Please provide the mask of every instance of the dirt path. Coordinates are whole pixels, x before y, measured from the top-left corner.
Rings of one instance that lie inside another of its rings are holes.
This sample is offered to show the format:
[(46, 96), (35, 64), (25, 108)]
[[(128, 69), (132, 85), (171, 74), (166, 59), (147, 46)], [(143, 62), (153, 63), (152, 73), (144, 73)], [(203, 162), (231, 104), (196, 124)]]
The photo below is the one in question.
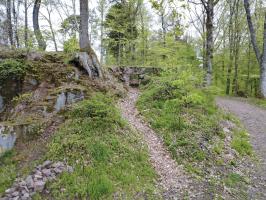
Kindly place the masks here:
[[(131, 125), (144, 136), (144, 139), (147, 144), (149, 150), (150, 156), (150, 160), (153, 166), (160, 177), (159, 184), (164, 189), (163, 196), (164, 199), (183, 199), (187, 195), (192, 198), (196, 196), (192, 188), (188, 186), (192, 180), (189, 177), (180, 166), (177, 165), (176, 161), (172, 159), (170, 154), (165, 148), (161, 139), (157, 135), (149, 126), (138, 114), (138, 112), (135, 106), (139, 93), (137, 89), (130, 88), (127, 98), (120, 102), (119, 106), (121, 107), (123, 117), (128, 120)], [(189, 193), (189, 195), (185, 193)]]
[(266, 109), (261, 108), (238, 99), (226, 98), (217, 98), (217, 105), (223, 109), (230, 112), (238, 117), (242, 122), (250, 134), (251, 142), (255, 152), (261, 160), (260, 166), (256, 170), (255, 176), (253, 181), (257, 184), (257, 191), (252, 191), (251, 198), (256, 193), (260, 193), (264, 197), (262, 199), (266, 199), (266, 184), (265, 186), (266, 180)]

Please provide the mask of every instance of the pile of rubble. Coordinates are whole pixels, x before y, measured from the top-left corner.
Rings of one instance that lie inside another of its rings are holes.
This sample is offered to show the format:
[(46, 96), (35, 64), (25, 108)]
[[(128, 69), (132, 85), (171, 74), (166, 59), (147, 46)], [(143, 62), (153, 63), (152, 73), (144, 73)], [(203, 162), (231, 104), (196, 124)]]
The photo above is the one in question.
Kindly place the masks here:
[(0, 198), (0, 200), (27, 200), (31, 199), (33, 195), (37, 192), (39, 192), (39, 193), (44, 191), (46, 182), (49, 181), (56, 179), (57, 176), (63, 172), (67, 172), (71, 173), (73, 172), (73, 168), (72, 167), (67, 165), (62, 162), (58, 162), (54, 163), (50, 161), (46, 161), (41, 165), (37, 166), (31, 175), (28, 176), (24, 179), (16, 179), (16, 180), (12, 187), (6, 190), (5, 193), (4, 197)]

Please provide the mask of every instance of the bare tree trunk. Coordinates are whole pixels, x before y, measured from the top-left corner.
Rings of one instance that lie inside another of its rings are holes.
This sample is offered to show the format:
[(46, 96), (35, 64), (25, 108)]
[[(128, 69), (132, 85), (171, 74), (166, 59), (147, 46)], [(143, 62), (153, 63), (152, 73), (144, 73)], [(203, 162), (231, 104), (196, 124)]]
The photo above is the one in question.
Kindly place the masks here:
[(80, 25), (80, 41), (79, 39), (80, 49), (82, 51), (88, 51), (90, 48), (90, 44), (88, 32), (88, 20), (89, 16), (88, 9), (88, 0), (80, 0), (80, 20), (81, 18)]
[(213, 29), (214, 11), (214, 4), (213, 0), (209, 0), (206, 6), (207, 6), (206, 13), (207, 13), (206, 26), (206, 64), (207, 68), (206, 81), (207, 86), (210, 86), (212, 82), (212, 76), (213, 64), (212, 66), (213, 60), (213, 49), (214, 45), (213, 36)]
[(264, 29), (264, 38), (263, 49), (261, 65), (261, 75), (260, 79), (261, 77), (260, 86), (261, 92), (264, 98), (266, 97), (266, 12), (265, 12)]
[(104, 49), (103, 46), (103, 36), (104, 32), (103, 34), (104, 28), (104, 9), (105, 11), (104, 7), (105, 5), (103, 4), (107, 2), (103, 1), (100, 1), (100, 7), (101, 19), (101, 23), (100, 27), (101, 25), (100, 34), (100, 63), (103, 64)]
[(46, 5), (46, 9), (48, 14), (48, 19), (47, 17), (43, 15), (47, 22), (48, 22), (50, 30), (52, 35), (52, 38), (54, 45), (56, 53), (58, 51), (57, 44), (55, 36), (55, 31), (54, 33), (53, 25), (51, 19), (51, 10), (49, 9), (49, 5)]
[(241, 36), (239, 24), (239, 1), (241, 0), (237, 0), (234, 2), (235, 6), (235, 14), (234, 12), (235, 18), (234, 16), (235, 21), (234, 39), (234, 57), (235, 61), (234, 65), (235, 65), (234, 69), (234, 73), (233, 86), (232, 91), (236, 96), (238, 92), (238, 74), (239, 50), (241, 38)]
[(250, 33), (251, 41), (254, 51), (256, 55), (257, 60), (260, 65), (260, 92), (263, 97), (266, 98), (266, 13), (265, 11), (264, 30), (263, 48), (262, 55), (260, 52), (258, 45), (255, 31), (252, 20), (251, 15), (250, 9), (250, 5), (249, 0), (244, 0), (244, 4), (246, 12), (246, 15)]
[(96, 54), (95, 53), (93, 49), (91, 48), (90, 43), (88, 32), (88, 0), (80, 0), (80, 35), (79, 39), (80, 49), (81, 52), (77, 54), (76, 58), (79, 62), (79, 63), (88, 73), (88, 74), (91, 78), (94, 77), (102, 77), (101, 66)]
[(46, 44), (42, 35), (42, 34), (40, 30), (39, 23), (39, 11), (41, 3), (41, 0), (35, 0), (34, 4), (33, 13), (33, 25), (35, 36), (37, 40), (39, 48), (39, 49), (44, 50), (46, 49)]
[(248, 57), (247, 72), (246, 87), (246, 91), (248, 91), (248, 87), (250, 82), (250, 71), (251, 57), (251, 43), (249, 40), (248, 53)]
[(7, 14), (7, 19), (8, 31), (8, 35), (11, 47), (12, 46), (14, 46), (13, 34), (12, 23), (11, 9), (12, 5), (11, 0), (7, 0), (7, 4), (6, 6), (7, 12), (6, 10)]
[(20, 44), (18, 32), (18, 14), (16, 14), (20, 12), (19, 11), (20, 1), (17, 2), (17, 11), (16, 9), (15, 0), (13, 0), (13, 6), (12, 11), (13, 11), (14, 27), (14, 31), (16, 42), (16, 47), (19, 48), (20, 46)]
[(27, 49), (28, 45), (28, 1), (26, 0), (24, 0), (24, 9), (25, 13), (24, 18), (24, 38), (25, 46)]

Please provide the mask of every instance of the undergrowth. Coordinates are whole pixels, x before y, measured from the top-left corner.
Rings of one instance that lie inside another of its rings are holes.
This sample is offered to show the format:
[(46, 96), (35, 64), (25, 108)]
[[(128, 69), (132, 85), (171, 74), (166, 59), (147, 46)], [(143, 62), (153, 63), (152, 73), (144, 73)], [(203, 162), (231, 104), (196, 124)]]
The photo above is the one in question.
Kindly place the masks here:
[(0, 158), (0, 195), (5, 192), (6, 189), (12, 185), (16, 177), (16, 169), (17, 165), (16, 161), (13, 159), (14, 153), (14, 151), (9, 151), (3, 154)]
[(64, 160), (70, 165), (74, 166), (74, 172), (70, 174), (64, 174), (54, 183), (49, 186), (52, 192), (52, 199), (112, 199), (115, 197), (119, 199), (126, 198), (132, 199), (136, 196), (140, 195), (144, 198), (153, 195), (154, 191), (154, 181), (156, 177), (153, 169), (149, 162), (147, 150), (141, 141), (139, 135), (132, 131), (121, 117), (120, 114), (116, 108), (112, 99), (100, 93), (96, 93), (91, 99), (83, 101), (75, 106), (66, 115), (68, 119), (62, 127), (58, 131), (53, 141), (49, 146), (49, 150), (46, 157), (53, 160)]
[[(225, 142), (226, 134), (221, 126), (221, 121), (226, 120), (226, 115), (217, 108), (214, 101), (215, 95), (220, 93), (218, 89), (214, 87), (203, 87), (203, 74), (199, 68), (188, 65), (185, 66), (167, 69), (158, 76), (153, 77), (150, 83), (142, 88), (142, 94), (137, 102), (138, 110), (142, 113), (152, 126), (161, 136), (165, 144), (172, 155), (178, 163), (183, 165), (187, 171), (197, 178), (208, 182), (206, 188), (215, 194), (221, 194), (220, 188), (223, 187), (224, 182), (228, 182), (230, 186), (235, 183), (236, 176), (233, 176), (232, 181), (228, 174), (232, 174), (239, 162), (226, 162), (223, 156), (225, 152)], [(232, 131), (233, 136), (232, 143), (228, 148), (233, 148), (242, 156), (251, 155), (252, 150), (249, 141), (248, 135), (240, 131)], [(239, 185), (239, 194), (245, 196), (245, 183)]]

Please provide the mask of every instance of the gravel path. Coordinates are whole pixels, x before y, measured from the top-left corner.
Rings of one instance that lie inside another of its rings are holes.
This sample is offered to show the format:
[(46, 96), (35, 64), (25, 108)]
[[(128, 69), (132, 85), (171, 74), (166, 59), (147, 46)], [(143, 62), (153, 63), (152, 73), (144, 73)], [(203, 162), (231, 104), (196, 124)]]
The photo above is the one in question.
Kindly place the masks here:
[(255, 184), (258, 184), (257, 191), (252, 191), (251, 198), (256, 199), (252, 197), (257, 194), (254, 193), (260, 193), (262, 196), (258, 199), (266, 199), (266, 141), (266, 109), (261, 108), (238, 99), (228, 98), (223, 98), (219, 97), (221, 98), (217, 98), (217, 105), (223, 109), (230, 112), (238, 117), (242, 122), (247, 130), (249, 131), (250, 135), (251, 143), (255, 152), (261, 160), (260, 165), (256, 171), (254, 179)]
[[(150, 156), (150, 160), (153, 166), (160, 177), (159, 182), (160, 185), (163, 189), (163, 199), (183, 199), (187, 195), (193, 198), (191, 185), (188, 190), (188, 186), (192, 181), (188, 175), (184, 171), (181, 166), (178, 166), (175, 160), (172, 159), (170, 153), (164, 148), (163, 142), (144, 120), (139, 115), (137, 110), (135, 106), (139, 93), (137, 89), (131, 88), (129, 91), (127, 98), (123, 99), (119, 104), (120, 108), (121, 108), (123, 117), (138, 131), (143, 134), (145, 142), (146, 142), (148, 147)], [(185, 194), (187, 190), (189, 194)]]

